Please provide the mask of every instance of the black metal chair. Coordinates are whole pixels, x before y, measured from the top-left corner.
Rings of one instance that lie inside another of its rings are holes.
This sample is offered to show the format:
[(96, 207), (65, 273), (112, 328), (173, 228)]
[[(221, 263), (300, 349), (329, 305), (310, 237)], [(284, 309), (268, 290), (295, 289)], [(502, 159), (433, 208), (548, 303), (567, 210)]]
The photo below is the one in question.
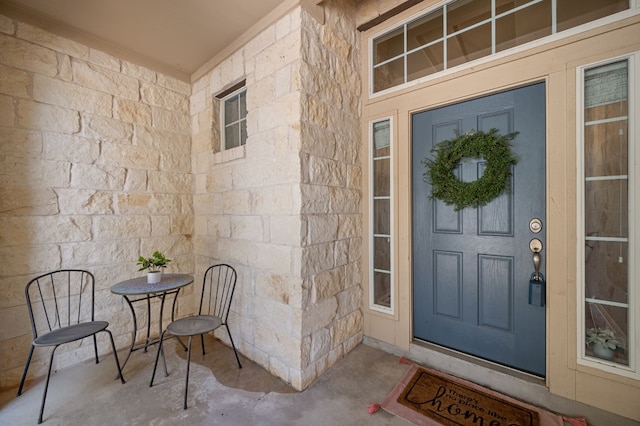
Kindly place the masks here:
[(18, 391), (18, 397), (22, 394), (23, 387), (35, 347), (53, 347), (50, 356), (47, 377), (39, 415), (38, 423), (42, 423), (43, 414), (50, 378), (54, 354), (58, 346), (93, 336), (96, 363), (99, 363), (96, 334), (103, 331), (109, 334), (118, 372), (118, 376), (123, 384), (125, 383), (118, 358), (112, 333), (107, 329), (109, 324), (105, 321), (94, 321), (94, 314), (95, 279), (91, 273), (85, 270), (65, 269), (46, 273), (31, 280), (25, 287), (25, 294), (32, 328), (33, 340), (28, 356)]
[[(160, 355), (162, 354), (164, 361), (163, 343), (168, 332), (172, 337), (188, 337), (187, 351), (188, 351), (183, 409), (187, 409), (187, 399), (191, 353), (192, 336), (200, 335), (203, 355), (205, 355), (204, 334), (214, 331), (221, 326), (225, 326), (239, 367), (242, 368), (239, 357), (228, 326), (227, 321), (237, 279), (237, 274), (234, 268), (227, 264), (217, 264), (208, 268), (204, 275), (198, 314), (172, 321), (162, 333), (150, 384), (152, 388)], [(165, 362), (165, 376), (167, 374)]]

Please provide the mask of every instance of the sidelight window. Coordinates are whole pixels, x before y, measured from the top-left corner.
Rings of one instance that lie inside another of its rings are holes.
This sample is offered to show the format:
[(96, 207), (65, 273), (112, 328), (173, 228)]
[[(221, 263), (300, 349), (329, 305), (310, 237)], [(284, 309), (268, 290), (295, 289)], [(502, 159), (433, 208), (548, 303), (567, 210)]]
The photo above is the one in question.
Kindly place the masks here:
[(580, 151), (582, 175), (580, 208), (582, 216), (580, 269), (582, 273), (579, 327), (580, 358), (583, 363), (615, 371), (627, 371), (631, 374), (638, 374), (637, 327), (638, 315), (636, 301), (640, 274), (637, 267), (639, 255), (637, 222), (640, 217), (637, 179), (639, 154), (634, 131), (634, 112), (636, 108), (634, 96), (634, 56), (581, 69), (579, 75), (581, 124)]
[(393, 313), (394, 297), (392, 257), (393, 249), (392, 215), (393, 195), (391, 178), (392, 174), (392, 120), (388, 118), (370, 123), (370, 160), (369, 169), (371, 194), (369, 202), (370, 220), (370, 280), (369, 297), (371, 309), (387, 313)]

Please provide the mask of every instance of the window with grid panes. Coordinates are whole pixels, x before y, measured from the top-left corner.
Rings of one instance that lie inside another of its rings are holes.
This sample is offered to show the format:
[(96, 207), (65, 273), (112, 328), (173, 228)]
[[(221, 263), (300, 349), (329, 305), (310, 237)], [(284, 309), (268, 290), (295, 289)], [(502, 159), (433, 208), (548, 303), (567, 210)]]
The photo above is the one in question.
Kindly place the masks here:
[(371, 52), (371, 92), (375, 93), (515, 47), (629, 9), (629, 0), (457, 0), (431, 10), (424, 15), (394, 28), (372, 40)]
[(246, 117), (247, 113), (246, 102), (246, 86), (226, 96), (222, 100), (222, 104), (221, 113), (222, 117), (221, 121), (222, 125), (223, 145), (225, 150), (240, 146), (245, 145), (247, 137), (247, 132)]
[(582, 360), (593, 363), (637, 372), (635, 344), (636, 316), (633, 302), (636, 297), (638, 274), (633, 261), (637, 256), (637, 240), (630, 237), (638, 233), (635, 224), (638, 214), (634, 204), (638, 189), (633, 177), (636, 173), (633, 158), (638, 155), (634, 140), (630, 135), (634, 107), (630, 93), (631, 82), (630, 59), (622, 60), (586, 68), (581, 72), (582, 100), (582, 206), (584, 251), (582, 257), (582, 296), (579, 323)]
[(391, 171), (392, 167), (392, 132), (390, 119), (371, 122), (370, 171), (371, 192), (370, 205), (371, 216), (370, 223), (371, 234), (370, 273), (370, 305), (372, 309), (388, 313), (393, 313), (393, 300), (392, 247), (392, 219), (391, 215), (392, 201)]

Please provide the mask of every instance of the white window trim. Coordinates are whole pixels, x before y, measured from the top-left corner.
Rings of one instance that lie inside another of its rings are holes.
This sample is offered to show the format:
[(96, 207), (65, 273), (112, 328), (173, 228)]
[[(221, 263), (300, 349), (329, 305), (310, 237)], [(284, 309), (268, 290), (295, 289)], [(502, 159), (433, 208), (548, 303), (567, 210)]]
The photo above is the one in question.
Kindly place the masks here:
[(491, 54), (481, 58), (408, 82), (374, 93), (374, 86), (373, 64), (374, 50), (373, 41), (377, 38), (446, 5), (457, 0), (445, 0), (437, 3), (431, 7), (425, 9), (391, 26), (384, 28), (368, 37), (368, 96), (370, 100), (409, 88), (471, 68), (547, 44), (551, 43), (603, 26), (640, 14), (640, 0), (630, 0), (629, 9), (582, 25), (505, 50), (501, 52)]
[[(395, 125), (393, 116), (387, 116), (370, 120), (368, 124), (369, 142), (368, 154), (369, 168), (368, 185), (370, 192), (368, 203), (369, 203), (368, 227), (369, 231), (369, 265), (368, 269), (369, 283), (369, 309), (371, 310), (390, 315), (395, 315), (396, 296), (395, 275), (395, 240), (394, 231), (395, 227), (394, 206), (394, 183), (393, 179), (394, 173), (394, 145)], [(390, 306), (389, 308), (376, 304), (374, 298), (375, 271), (374, 268), (375, 248), (374, 241), (374, 196), (373, 192), (374, 186), (374, 141), (373, 124), (389, 120), (390, 148), (390, 194), (389, 198), (390, 206), (390, 252)]]
[[(638, 123), (640, 123), (640, 74), (640, 51), (630, 55), (625, 55), (582, 66), (576, 69), (576, 109), (578, 113), (576, 118), (577, 172), (577, 285), (577, 361), (579, 365), (590, 367), (634, 379), (640, 379), (640, 340), (638, 336), (640, 325), (640, 266), (640, 245), (637, 237), (640, 233), (640, 228), (637, 223), (640, 216), (640, 147), (638, 143)], [(585, 299), (585, 257), (584, 164), (584, 73), (587, 69), (615, 62), (628, 59), (629, 92), (628, 105), (628, 155), (629, 161), (628, 180), (630, 188), (628, 202), (629, 210), (628, 219), (629, 223), (628, 254), (628, 337), (629, 365), (627, 366), (587, 356), (585, 352), (585, 309), (584, 303)]]
[[(241, 147), (245, 145), (242, 145), (230, 148), (226, 148), (226, 136), (225, 105), (226, 101), (229, 99), (239, 95), (242, 92), (246, 92), (248, 88), (244, 85), (231, 93), (220, 99), (220, 106), (219, 110), (220, 118), (220, 127), (221, 151), (232, 150)], [(247, 118), (246, 115), (244, 118), (245, 122)]]

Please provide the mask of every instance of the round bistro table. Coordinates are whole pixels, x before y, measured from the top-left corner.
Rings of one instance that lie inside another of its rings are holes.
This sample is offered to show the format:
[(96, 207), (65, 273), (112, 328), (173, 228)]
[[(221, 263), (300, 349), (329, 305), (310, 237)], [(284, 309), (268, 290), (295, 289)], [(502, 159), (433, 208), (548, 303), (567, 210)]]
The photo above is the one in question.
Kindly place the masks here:
[[(165, 302), (167, 296), (173, 296), (173, 300), (171, 312), (171, 320), (174, 320), (175, 307), (179, 291), (183, 287), (194, 282), (193, 275), (183, 274), (163, 274), (160, 282), (156, 283), (148, 283), (146, 275), (117, 283), (111, 287), (111, 292), (123, 296), (129, 307), (133, 318), (133, 326), (131, 344), (126, 358), (121, 368), (123, 370), (132, 352), (143, 348), (146, 353), (148, 347), (158, 342), (163, 330), (163, 313)], [(136, 336), (138, 329), (138, 319), (133, 304), (142, 301), (146, 301), (147, 312), (146, 340), (136, 347)], [(157, 339), (151, 339), (151, 298), (161, 298), (159, 317), (159, 333)]]

